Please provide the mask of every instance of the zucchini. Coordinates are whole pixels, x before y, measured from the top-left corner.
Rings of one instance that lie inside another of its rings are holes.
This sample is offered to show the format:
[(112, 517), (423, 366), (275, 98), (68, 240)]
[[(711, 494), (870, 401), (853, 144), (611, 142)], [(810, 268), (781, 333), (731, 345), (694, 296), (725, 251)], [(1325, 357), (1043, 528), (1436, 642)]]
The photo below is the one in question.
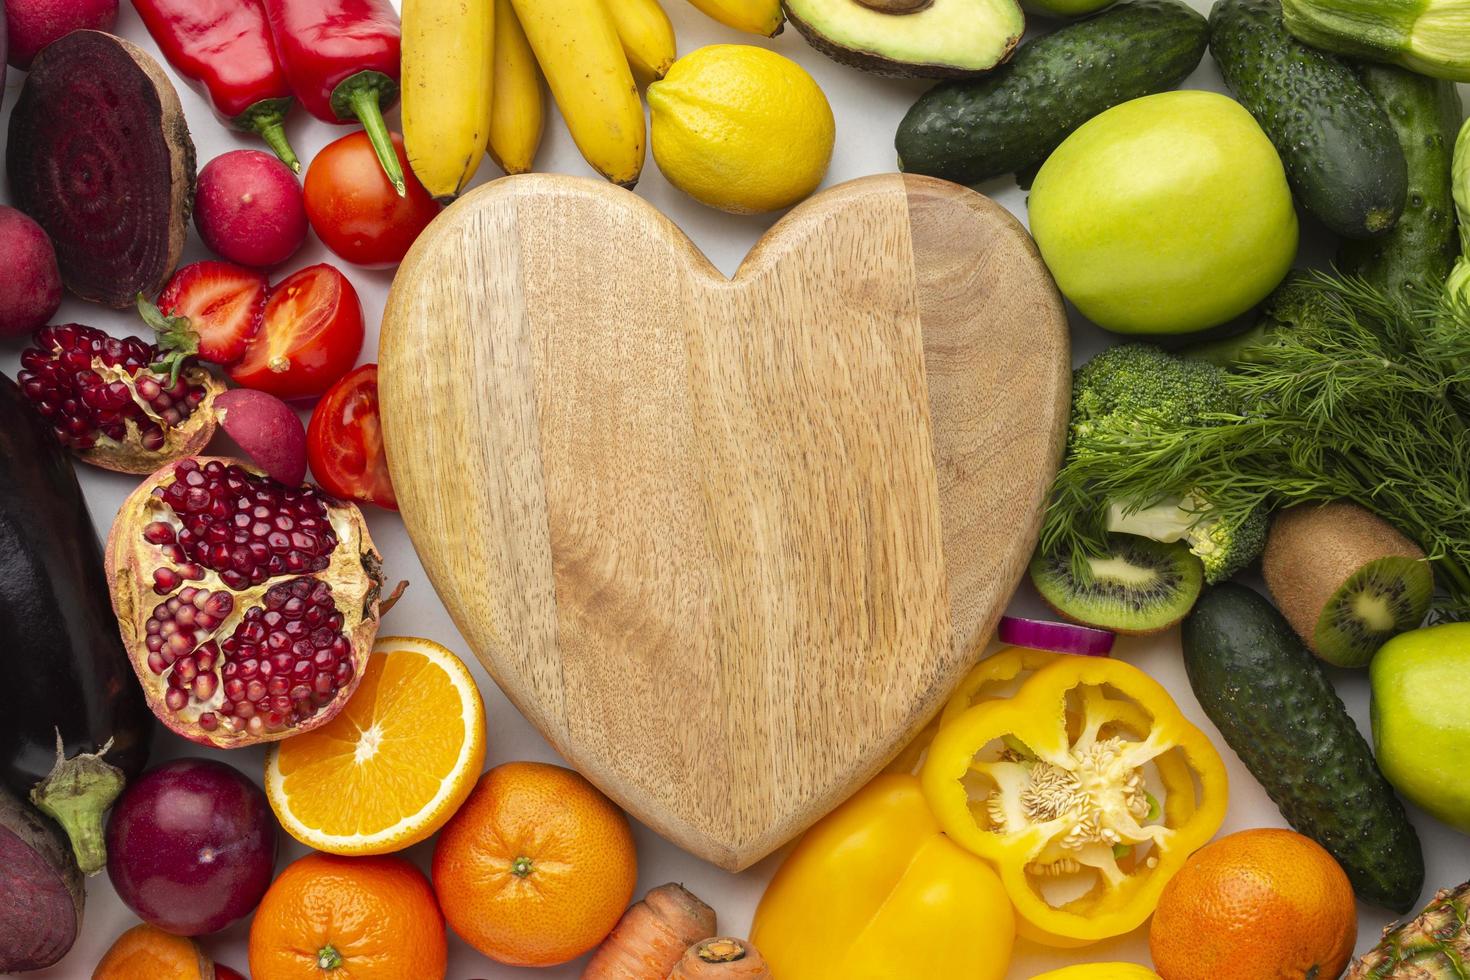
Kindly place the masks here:
[(919, 98), (900, 123), (895, 140), (901, 170), (971, 184), (1037, 166), (1079, 125), (1119, 103), (1174, 87), (1199, 65), (1207, 45), (1207, 23), (1201, 15), (1176, 0), (1126, 0), (1101, 13), (1024, 44), (1009, 64), (983, 79), (943, 83)]
[(1426, 76), (1470, 83), (1470, 3), (1465, 0), (1282, 0), (1285, 24), (1292, 34), (1309, 45), (1359, 60), (1392, 63)]
[(1210, 49), (1230, 89), (1258, 121), (1279, 152), (1292, 188), (1302, 206), (1331, 230), (1346, 238), (1369, 238), (1389, 232), (1400, 216), (1407, 200), (1408, 182), (1406, 158), (1384, 109), (1371, 96), (1350, 64), (1333, 55), (1309, 47), (1287, 34), (1278, 0), (1217, 0), (1210, 14)]
[(1275, 802), (1290, 825), (1328, 850), (1343, 868), (1360, 899), (1402, 913), (1414, 908), (1423, 884), (1425, 872), (1420, 842), (1401, 802), (1376, 765), (1369, 746), (1344, 708), (1320, 662), (1307, 650), (1284, 617), (1263, 596), (1244, 586), (1226, 583), (1206, 591), (1182, 625), (1184, 664), (1197, 698), (1226, 741)]
[(1360, 276), (1378, 287), (1412, 296), (1421, 305), (1441, 290), (1459, 251), (1451, 173), (1452, 154), (1463, 108), (1454, 83), (1429, 78), (1390, 65), (1364, 65), (1361, 76), (1368, 91), (1386, 111), (1407, 161), (1408, 193), (1405, 209), (1394, 229), (1382, 239), (1345, 241), (1338, 260), (1343, 271)]

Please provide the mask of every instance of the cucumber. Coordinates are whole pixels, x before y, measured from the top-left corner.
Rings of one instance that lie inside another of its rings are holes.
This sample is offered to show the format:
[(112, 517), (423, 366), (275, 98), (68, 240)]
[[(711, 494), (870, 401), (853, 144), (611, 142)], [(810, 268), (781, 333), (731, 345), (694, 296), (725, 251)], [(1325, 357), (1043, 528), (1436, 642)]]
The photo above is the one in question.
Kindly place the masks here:
[(1331, 230), (1347, 238), (1369, 238), (1389, 232), (1404, 209), (1408, 190), (1407, 166), (1403, 149), (1384, 109), (1371, 96), (1349, 63), (1303, 44), (1286, 33), (1278, 0), (1217, 0), (1210, 14), (1210, 49), (1230, 89), (1258, 121), (1280, 154), (1290, 183), (1301, 205)]
[(1450, 164), (1462, 114), (1461, 100), (1453, 82), (1430, 78), (1390, 65), (1363, 65), (1363, 84), (1386, 112), (1407, 160), (1408, 192), (1406, 207), (1394, 229), (1386, 236), (1375, 240), (1345, 242), (1338, 256), (1341, 270), (1360, 276), (1379, 288), (1405, 293), (1422, 305), (1441, 290), (1459, 251)]
[(1182, 625), (1184, 664), (1197, 698), (1226, 741), (1275, 802), (1290, 825), (1328, 850), (1343, 868), (1359, 898), (1401, 914), (1414, 908), (1426, 874), (1419, 841), (1400, 801), (1378, 768), (1368, 745), (1338, 697), (1320, 662), (1306, 648), (1285, 619), (1266, 598), (1246, 587), (1227, 583), (1206, 591)]
[(1172, 88), (1192, 72), (1201, 60), (1207, 45), (1207, 23), (1201, 15), (1176, 0), (1126, 0), (1101, 13), (1024, 44), (1010, 62), (986, 78), (943, 83), (919, 98), (900, 123), (895, 140), (900, 169), (968, 184), (1037, 166), (1079, 125), (1119, 103)]

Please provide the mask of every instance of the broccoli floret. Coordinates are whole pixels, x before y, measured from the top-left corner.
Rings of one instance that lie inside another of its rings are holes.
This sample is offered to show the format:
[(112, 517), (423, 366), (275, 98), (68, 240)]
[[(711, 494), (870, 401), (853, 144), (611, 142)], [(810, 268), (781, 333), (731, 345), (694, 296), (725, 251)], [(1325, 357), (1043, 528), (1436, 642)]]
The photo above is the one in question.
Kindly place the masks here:
[(1233, 412), (1238, 404), (1225, 383), (1225, 372), (1213, 364), (1176, 357), (1160, 348), (1146, 344), (1132, 343), (1112, 347), (1091, 359), (1074, 373), (1071, 424), (1072, 438), (1089, 433), (1098, 427), (1120, 425), (1135, 430), (1140, 410), (1150, 410), (1172, 421), (1196, 421), (1209, 414)]
[(1181, 499), (1168, 499), (1130, 513), (1125, 505), (1114, 502), (1109, 505), (1107, 529), (1112, 532), (1131, 534), (1162, 542), (1187, 541), (1192, 553), (1202, 561), (1206, 581), (1211, 584), (1229, 579), (1259, 557), (1264, 548), (1270, 517), (1263, 508), (1257, 508), (1243, 518), (1228, 520), (1213, 515), (1207, 502), (1192, 495)]
[[(1116, 426), (1136, 433), (1147, 432), (1151, 418), (1184, 425), (1204, 421), (1210, 414), (1229, 414), (1239, 405), (1226, 383), (1226, 371), (1211, 363), (1181, 358), (1149, 344), (1130, 343), (1106, 349), (1074, 374), (1071, 440)], [(1136, 508), (1137, 501), (1107, 501), (1107, 530), (1141, 536), (1168, 543), (1185, 540), (1203, 564), (1207, 581), (1213, 583), (1227, 579), (1261, 555), (1269, 518), (1263, 510), (1232, 520), (1211, 516), (1209, 502), (1194, 494), (1150, 502)]]

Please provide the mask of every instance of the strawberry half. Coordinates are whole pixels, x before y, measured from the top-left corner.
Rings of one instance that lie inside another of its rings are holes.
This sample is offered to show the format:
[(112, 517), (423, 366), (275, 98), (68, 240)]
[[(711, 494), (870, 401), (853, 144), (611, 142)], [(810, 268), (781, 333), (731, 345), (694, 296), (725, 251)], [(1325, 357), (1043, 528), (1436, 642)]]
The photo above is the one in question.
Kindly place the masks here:
[(139, 297), (139, 311), (158, 334), (158, 347), (165, 352), (167, 364), (191, 355), (224, 366), (233, 365), (242, 358), (248, 345), (260, 328), (269, 292), (269, 282), (264, 274), (229, 263), (217, 261), (203, 261), (181, 268), (164, 288), (156, 306)]

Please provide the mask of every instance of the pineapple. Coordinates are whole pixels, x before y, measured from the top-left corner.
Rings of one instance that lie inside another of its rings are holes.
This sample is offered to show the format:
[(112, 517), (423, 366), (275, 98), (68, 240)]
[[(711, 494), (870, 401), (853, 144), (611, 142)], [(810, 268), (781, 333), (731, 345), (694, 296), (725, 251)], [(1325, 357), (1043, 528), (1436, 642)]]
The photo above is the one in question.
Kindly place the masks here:
[(1470, 881), (1454, 889), (1441, 890), (1417, 917), (1408, 923), (1388, 927), (1378, 945), (1353, 963), (1344, 980), (1461, 980), (1470, 976)]

